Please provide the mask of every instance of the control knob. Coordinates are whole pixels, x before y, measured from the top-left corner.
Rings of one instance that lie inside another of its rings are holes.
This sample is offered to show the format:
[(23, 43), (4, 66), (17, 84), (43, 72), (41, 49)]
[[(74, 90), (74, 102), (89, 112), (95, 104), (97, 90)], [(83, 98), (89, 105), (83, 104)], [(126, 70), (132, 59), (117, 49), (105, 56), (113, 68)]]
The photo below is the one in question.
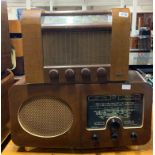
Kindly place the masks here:
[(90, 80), (91, 76), (91, 72), (90, 69), (86, 68), (83, 68), (81, 71), (81, 73), (83, 80)]
[(67, 81), (71, 81), (75, 79), (75, 73), (73, 69), (67, 69), (65, 72), (65, 76), (67, 80)]
[(108, 122), (108, 126), (111, 132), (111, 136), (112, 140), (117, 140), (119, 136), (119, 130), (121, 127), (122, 123), (120, 119), (116, 117), (115, 118), (111, 118)]
[(59, 74), (58, 70), (54, 69), (53, 69), (49, 71), (49, 76), (52, 81), (55, 81), (59, 79)]
[(98, 80), (102, 82), (106, 81), (106, 69), (102, 67), (99, 67), (97, 70), (97, 74)]

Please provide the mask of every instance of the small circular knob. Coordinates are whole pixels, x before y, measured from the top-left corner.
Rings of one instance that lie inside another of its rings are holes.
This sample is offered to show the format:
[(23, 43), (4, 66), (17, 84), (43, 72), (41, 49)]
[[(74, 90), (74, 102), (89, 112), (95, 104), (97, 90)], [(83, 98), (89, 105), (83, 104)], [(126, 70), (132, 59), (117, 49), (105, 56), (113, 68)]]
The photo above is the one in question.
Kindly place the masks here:
[(101, 67), (100, 66), (97, 70), (97, 77), (99, 82), (102, 83), (106, 82), (107, 81), (106, 70), (105, 68)]
[(59, 78), (59, 74), (58, 70), (54, 69), (53, 69), (49, 71), (49, 76), (51, 80), (58, 80)]
[(65, 76), (68, 81), (74, 80), (75, 76), (75, 73), (73, 69), (67, 69), (65, 72)]
[(92, 140), (97, 141), (98, 139), (98, 135), (94, 133), (92, 136)]
[(111, 132), (111, 139), (113, 140), (117, 140), (119, 136), (119, 131), (120, 133), (119, 128), (121, 127), (122, 123), (121, 119), (116, 117), (112, 118), (107, 122), (107, 124)]
[(85, 80), (90, 80), (91, 74), (91, 73), (90, 69), (86, 68), (83, 68), (81, 71), (82, 78)]
[(105, 78), (106, 74), (106, 69), (102, 67), (99, 67), (97, 70), (97, 74), (98, 78)]
[(113, 134), (112, 132), (111, 139), (113, 140), (117, 140), (118, 138), (118, 133), (114, 132)]
[(137, 133), (133, 132), (132, 132), (130, 137), (131, 137), (132, 140), (136, 140), (137, 138)]

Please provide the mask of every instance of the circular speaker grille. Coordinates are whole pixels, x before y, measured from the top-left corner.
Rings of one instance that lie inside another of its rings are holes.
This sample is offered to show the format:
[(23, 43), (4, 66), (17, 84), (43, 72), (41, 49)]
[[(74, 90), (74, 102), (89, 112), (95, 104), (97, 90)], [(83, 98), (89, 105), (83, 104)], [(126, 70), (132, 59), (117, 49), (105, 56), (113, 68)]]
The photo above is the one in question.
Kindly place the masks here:
[(39, 137), (47, 138), (54, 137), (61, 135), (68, 131), (72, 125), (73, 121), (73, 116), (70, 108), (62, 101), (58, 99), (53, 98), (48, 96), (44, 96), (40, 97), (34, 97), (30, 99), (23, 103), (18, 112), (18, 120), (22, 128), (27, 132), (32, 135)]

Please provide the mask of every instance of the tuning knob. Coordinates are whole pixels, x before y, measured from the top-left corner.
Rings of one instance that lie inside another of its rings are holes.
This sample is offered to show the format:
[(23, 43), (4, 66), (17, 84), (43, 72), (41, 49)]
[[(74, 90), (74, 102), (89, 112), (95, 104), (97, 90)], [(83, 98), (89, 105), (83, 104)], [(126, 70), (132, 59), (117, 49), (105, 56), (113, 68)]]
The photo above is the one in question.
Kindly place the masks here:
[(90, 69), (87, 68), (83, 68), (81, 71), (81, 73), (83, 80), (90, 80), (91, 74), (91, 73)]
[(71, 81), (75, 79), (75, 73), (73, 69), (67, 69), (65, 72), (65, 76), (67, 80), (67, 81)]
[(111, 130), (116, 130), (120, 128), (121, 124), (121, 120), (117, 118), (113, 118), (108, 121), (108, 125)]
[(58, 70), (54, 69), (53, 69), (49, 71), (49, 75), (50, 79), (55, 81), (59, 79), (59, 74)]
[(102, 67), (99, 67), (97, 70), (97, 76), (99, 81), (105, 81), (106, 79), (106, 69)]
[(111, 139), (113, 140), (117, 140), (119, 136), (119, 130), (121, 126), (122, 123), (120, 119), (118, 118), (112, 118), (107, 122), (109, 123), (107, 123), (109, 128), (111, 132)]

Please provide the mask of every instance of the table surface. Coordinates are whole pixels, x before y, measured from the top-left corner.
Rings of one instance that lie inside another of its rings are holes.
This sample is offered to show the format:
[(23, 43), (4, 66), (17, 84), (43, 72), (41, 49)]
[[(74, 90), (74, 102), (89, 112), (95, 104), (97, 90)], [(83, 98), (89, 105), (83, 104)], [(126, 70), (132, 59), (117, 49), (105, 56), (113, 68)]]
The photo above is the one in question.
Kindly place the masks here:
[(74, 150), (70, 150), (69, 152), (65, 152), (65, 154), (63, 150), (60, 151), (59, 149), (59, 153), (52, 149), (34, 148), (22, 148), (18, 146), (16, 146), (11, 140), (5, 148), (2, 153), (2, 155), (68, 155), (66, 154), (73, 155), (108, 155), (153, 155), (153, 152), (152, 139), (145, 145), (141, 146), (137, 146), (115, 149), (97, 150), (87, 150), (87, 152), (83, 150), (76, 151)]

